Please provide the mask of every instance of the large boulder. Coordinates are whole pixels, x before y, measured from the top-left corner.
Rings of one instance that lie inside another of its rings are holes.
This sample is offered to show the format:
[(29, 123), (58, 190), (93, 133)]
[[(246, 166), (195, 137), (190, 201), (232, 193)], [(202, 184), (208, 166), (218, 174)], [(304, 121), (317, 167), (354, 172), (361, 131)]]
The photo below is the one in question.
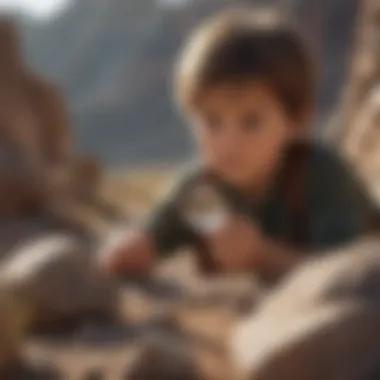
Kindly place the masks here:
[[(355, 45), (351, 61), (348, 79), (341, 103), (339, 111), (336, 118), (336, 141), (343, 150), (350, 156), (354, 155), (353, 159), (357, 161), (357, 154), (367, 156), (368, 151), (361, 138), (357, 139), (357, 135), (363, 130), (363, 123), (362, 118), (367, 119), (364, 123), (367, 130), (371, 128), (377, 129), (378, 119), (372, 117), (368, 118), (365, 114), (373, 114), (373, 96), (375, 89), (379, 86), (380, 74), (380, 51), (379, 47), (380, 29), (380, 3), (376, 0), (363, 0), (358, 3), (359, 11), (356, 24)], [(377, 144), (378, 139), (371, 141), (371, 145)]]
[(355, 380), (370, 378), (380, 367), (380, 240), (374, 239), (361, 242), (350, 247), (346, 247), (323, 258), (312, 260), (299, 268), (276, 290), (262, 304), (258, 312), (239, 324), (232, 336), (232, 349), (235, 361), (240, 372), (248, 378), (259, 380), (280, 379), (293, 379)]
[(118, 287), (114, 280), (108, 277), (99, 270), (94, 256), (89, 251), (88, 246), (71, 237), (64, 235), (53, 235), (34, 240), (15, 249), (4, 261), (0, 271), (0, 296), (7, 300), (11, 299), (14, 307), (9, 311), (11, 319), (20, 309), (26, 317), (29, 325), (53, 324), (76, 320), (91, 316), (102, 317), (112, 316), (116, 312), (118, 303)]

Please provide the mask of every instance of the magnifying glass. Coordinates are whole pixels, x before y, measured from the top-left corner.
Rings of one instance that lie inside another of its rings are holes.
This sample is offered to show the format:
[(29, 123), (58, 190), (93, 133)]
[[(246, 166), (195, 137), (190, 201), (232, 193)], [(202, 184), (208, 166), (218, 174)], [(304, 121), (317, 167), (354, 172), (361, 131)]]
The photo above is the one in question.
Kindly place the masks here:
[(181, 206), (181, 213), (183, 218), (190, 227), (201, 234), (210, 233), (223, 227), (227, 222), (230, 215), (230, 211), (226, 201), (214, 185), (209, 183), (206, 181), (200, 181), (185, 196)]

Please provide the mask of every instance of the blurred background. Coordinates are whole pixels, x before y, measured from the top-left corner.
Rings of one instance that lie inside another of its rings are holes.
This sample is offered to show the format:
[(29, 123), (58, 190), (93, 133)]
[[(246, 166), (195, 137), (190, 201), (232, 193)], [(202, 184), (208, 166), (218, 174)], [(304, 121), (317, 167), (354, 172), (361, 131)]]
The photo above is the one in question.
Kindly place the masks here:
[[(317, 137), (327, 137), (347, 154), (373, 186), (380, 202), (380, 0), (35, 0), (0, 0), (0, 31), (0, 223), (0, 259), (13, 256), (14, 248), (24, 240), (26, 249), (16, 263), (5, 268), (7, 282), (0, 283), (0, 379), (10, 379), (2, 374), (1, 366), (13, 365), (13, 353), (18, 356), (22, 339), (34, 324), (81, 319), (65, 345), (54, 343), (37, 347), (38, 351), (74, 375), (68, 379), (119, 379), (123, 377), (102, 377), (92, 371), (107, 362), (112, 374), (117, 360), (123, 365), (130, 352), (131, 337), (137, 332), (174, 331), (180, 330), (194, 332), (205, 342), (222, 342), (236, 321), (231, 306), (243, 293), (234, 278), (214, 294), (231, 297), (216, 307), (203, 294), (208, 284), (189, 271), (192, 255), (178, 255), (151, 287), (137, 286), (137, 295), (116, 287), (98, 273), (91, 260), (98, 244), (106, 237), (124, 238), (126, 226), (149, 211), (161, 189), (173, 179), (173, 171), (192, 158), (192, 144), (186, 123), (176, 112), (171, 93), (172, 68), (179, 48), (191, 30), (202, 20), (225, 8), (245, 5), (277, 7), (296, 21), (317, 62), (319, 74), (316, 114), (311, 130)], [(46, 258), (34, 265), (28, 254), (40, 256), (39, 250), (29, 249), (32, 239), (58, 232), (83, 239), (85, 248), (83, 256), (59, 243), (41, 253)], [(119, 302), (121, 316), (130, 324), (118, 330), (115, 325), (102, 327), (84, 319), (95, 310), (115, 317), (112, 301)], [(194, 298), (202, 298), (201, 306), (177, 315), (177, 302), (194, 285)], [(223, 368), (229, 364), (222, 349), (223, 355), (212, 352), (212, 373), (216, 370), (221, 376), (208, 379), (235, 379)], [(171, 275), (175, 285), (182, 281), (181, 293), (173, 293), (172, 287), (161, 286)], [(194, 351), (199, 351), (202, 363), (211, 359), (205, 352), (212, 351), (196, 342)], [(244, 300), (256, 299), (249, 274), (248, 289), (244, 288)], [(108, 342), (120, 344), (124, 338), (128, 351), (118, 348), (104, 351)], [(69, 260), (66, 267), (54, 253), (58, 249)], [(21, 276), (25, 282), (24, 293), (18, 293)], [(11, 297), (2, 299), (2, 284)], [(103, 283), (116, 300), (101, 290)], [(100, 344), (97, 350), (88, 350), (95, 341)], [(89, 369), (88, 377), (79, 377), (78, 373)], [(19, 59), (19, 38), (23, 59)], [(14, 20), (16, 27), (8, 21), (8, 15)]]
[(16, 0), (0, 0), (3, 11), (12, 12), (17, 19), (27, 60), (37, 73), (59, 85), (68, 107), (79, 150), (98, 156), (105, 165), (112, 168), (165, 166), (185, 162), (191, 155), (191, 144), (185, 124), (176, 113), (171, 98), (170, 84), (172, 65), (180, 45), (189, 32), (199, 21), (221, 9), (242, 4), (273, 5), (294, 16), (318, 60), (320, 71), (320, 87), (318, 101), (318, 113), (314, 129), (318, 133), (323, 131), (340, 95), (347, 70), (354, 28), (354, 22), (360, 0), (254, 0), (249, 1), (229, 0)]

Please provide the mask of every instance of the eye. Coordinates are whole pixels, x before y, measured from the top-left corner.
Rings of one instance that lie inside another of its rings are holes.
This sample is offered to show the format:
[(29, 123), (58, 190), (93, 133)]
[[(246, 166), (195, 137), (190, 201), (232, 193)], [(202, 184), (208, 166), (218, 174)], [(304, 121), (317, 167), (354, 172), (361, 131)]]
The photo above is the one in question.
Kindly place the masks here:
[(240, 121), (240, 124), (243, 130), (250, 132), (256, 131), (260, 128), (262, 123), (262, 119), (259, 114), (257, 112), (253, 113), (249, 113), (243, 116)]

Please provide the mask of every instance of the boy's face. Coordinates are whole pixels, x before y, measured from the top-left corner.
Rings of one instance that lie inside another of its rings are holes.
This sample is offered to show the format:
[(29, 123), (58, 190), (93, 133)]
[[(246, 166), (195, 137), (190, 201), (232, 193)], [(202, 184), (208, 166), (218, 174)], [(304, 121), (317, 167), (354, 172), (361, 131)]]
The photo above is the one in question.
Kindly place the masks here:
[(276, 169), (284, 149), (293, 138), (294, 132), (297, 128), (287, 115), (284, 108), (269, 86), (257, 83), (239, 85), (223, 85), (215, 86), (207, 90), (193, 114), (198, 147), (206, 166), (219, 174), (222, 178), (239, 187), (246, 187), (265, 180), (267, 174)]

